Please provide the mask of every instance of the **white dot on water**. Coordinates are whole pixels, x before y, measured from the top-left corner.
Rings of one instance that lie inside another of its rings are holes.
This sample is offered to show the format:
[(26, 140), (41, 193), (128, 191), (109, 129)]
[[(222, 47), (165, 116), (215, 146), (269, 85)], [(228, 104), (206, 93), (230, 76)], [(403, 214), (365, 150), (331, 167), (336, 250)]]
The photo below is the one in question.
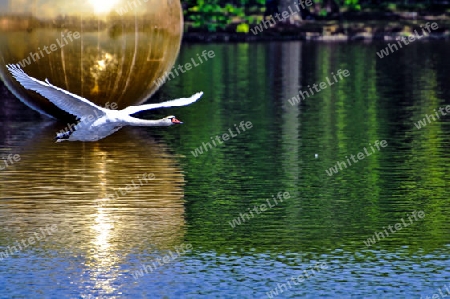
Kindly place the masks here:
[(316, 152), (315, 156), (316, 160), (318, 158), (318, 154)]

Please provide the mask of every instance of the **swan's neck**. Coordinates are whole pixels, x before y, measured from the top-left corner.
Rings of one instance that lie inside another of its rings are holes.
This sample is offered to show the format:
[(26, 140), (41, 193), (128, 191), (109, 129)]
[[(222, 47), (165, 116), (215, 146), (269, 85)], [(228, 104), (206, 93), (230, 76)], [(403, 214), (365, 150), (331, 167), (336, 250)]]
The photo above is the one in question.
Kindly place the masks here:
[(132, 117), (128, 120), (128, 124), (132, 126), (170, 126), (171, 124), (171, 122), (169, 122), (165, 119), (153, 120), (146, 120)]

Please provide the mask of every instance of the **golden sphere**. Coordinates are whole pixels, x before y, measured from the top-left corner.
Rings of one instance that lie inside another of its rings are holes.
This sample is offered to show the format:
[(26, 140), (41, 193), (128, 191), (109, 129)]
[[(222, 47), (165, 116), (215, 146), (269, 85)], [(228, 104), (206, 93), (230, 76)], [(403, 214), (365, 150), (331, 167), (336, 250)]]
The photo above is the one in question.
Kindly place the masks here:
[(180, 48), (183, 26), (182, 12), (180, 0), (24, 0), (20, 1), (9, 0), (7, 5), (0, 7), (0, 50), (2, 61), (0, 65), (0, 74), (5, 84), (19, 99), (32, 108), (44, 114), (62, 119), (68, 118), (69, 115), (59, 109), (46, 99), (34, 92), (23, 88), (6, 69), (6, 64), (20, 64), (27, 74), (40, 80), (47, 79), (54, 85), (86, 98), (99, 106), (116, 103), (120, 109), (145, 102), (157, 89), (164, 75), (174, 64)]

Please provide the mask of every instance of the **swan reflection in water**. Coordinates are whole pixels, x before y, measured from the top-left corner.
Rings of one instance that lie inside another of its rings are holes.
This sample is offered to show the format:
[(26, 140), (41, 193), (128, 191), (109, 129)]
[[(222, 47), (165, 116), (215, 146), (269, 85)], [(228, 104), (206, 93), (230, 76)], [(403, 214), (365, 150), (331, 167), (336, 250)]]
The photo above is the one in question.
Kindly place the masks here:
[[(26, 238), (27, 234), (53, 224), (58, 225), (58, 232), (44, 242), (36, 243), (31, 249), (44, 259), (56, 252), (58, 258), (80, 262), (76, 267), (84, 274), (70, 279), (74, 285), (85, 285), (87, 281), (96, 282), (92, 287), (105, 293), (112, 293), (116, 287), (115, 281), (121, 276), (128, 275), (145, 261), (137, 260), (159, 252), (172, 249), (184, 242), (185, 225), (183, 196), (184, 192), (184, 177), (177, 165), (177, 160), (162, 141), (157, 141), (149, 135), (142, 139), (142, 129), (128, 128), (99, 142), (91, 143), (63, 143), (56, 146), (50, 138), (44, 138), (51, 132), (55, 132), (56, 124), (51, 125), (38, 122), (28, 133), (33, 133), (33, 138), (0, 139), (1, 148), (8, 144), (21, 156), (21, 161), (0, 172), (0, 192), (2, 200), (0, 204), (0, 234), (8, 241), (1, 244), (6, 247), (15, 241)], [(142, 184), (135, 190), (122, 191), (144, 174), (151, 175), (152, 179), (142, 180)], [(104, 200), (113, 194), (119, 194), (109, 200)], [(4, 126), (17, 126), (12, 122)]]

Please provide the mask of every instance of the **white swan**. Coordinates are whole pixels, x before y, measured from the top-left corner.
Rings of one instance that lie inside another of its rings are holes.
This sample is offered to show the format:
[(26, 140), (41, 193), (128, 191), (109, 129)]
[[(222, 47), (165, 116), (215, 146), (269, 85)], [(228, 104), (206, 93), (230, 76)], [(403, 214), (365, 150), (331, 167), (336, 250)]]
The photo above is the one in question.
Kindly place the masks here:
[(160, 103), (137, 106), (130, 106), (121, 110), (113, 110), (100, 107), (86, 99), (55, 86), (49, 83), (48, 79), (41, 81), (29, 76), (17, 65), (8, 64), (7, 68), (13, 76), (23, 87), (34, 91), (48, 99), (59, 108), (79, 118), (79, 121), (73, 130), (57, 134), (56, 138), (56, 142), (60, 142), (65, 140), (72, 141), (96, 141), (106, 137), (112, 134), (125, 126), (169, 126), (182, 123), (173, 116), (169, 116), (158, 120), (145, 120), (132, 117), (131, 115), (138, 112), (157, 108), (185, 106), (195, 102), (204, 94), (200, 91), (189, 98), (182, 98)]

